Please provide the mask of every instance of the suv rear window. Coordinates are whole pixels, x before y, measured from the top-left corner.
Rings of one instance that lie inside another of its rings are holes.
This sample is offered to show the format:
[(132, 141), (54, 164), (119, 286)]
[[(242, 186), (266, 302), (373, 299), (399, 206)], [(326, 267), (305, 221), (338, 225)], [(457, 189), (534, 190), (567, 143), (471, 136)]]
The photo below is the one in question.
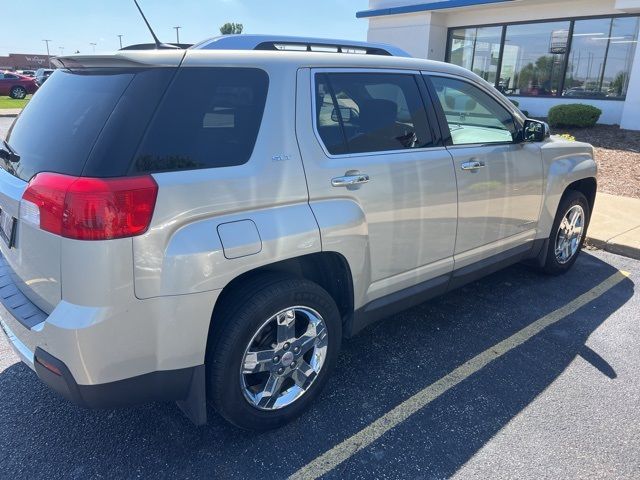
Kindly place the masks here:
[(59, 70), (48, 80), (33, 98), (14, 124), (9, 134), (8, 141), (21, 157), (18, 163), (5, 163), (2, 168), (27, 181), (35, 174), (43, 170), (72, 175), (80, 175), (90, 152), (100, 132), (119, 99), (134, 77), (134, 73), (118, 71), (77, 73)]
[(133, 172), (155, 172), (232, 166), (246, 163), (252, 154), (259, 131), (265, 105), (269, 81), (267, 73), (262, 70), (253, 68), (207, 67), (187, 67), (179, 70), (164, 99), (150, 124), (146, 134), (135, 157)]
[(263, 114), (268, 87), (268, 75), (262, 70), (250, 68), (164, 67), (158, 68), (57, 70), (32, 99), (10, 130), (7, 140), (21, 158), (17, 163), (0, 160), (0, 167), (28, 182), (37, 172), (46, 171), (78, 176), (114, 177), (143, 172), (153, 172), (238, 165), (247, 162), (254, 148)]

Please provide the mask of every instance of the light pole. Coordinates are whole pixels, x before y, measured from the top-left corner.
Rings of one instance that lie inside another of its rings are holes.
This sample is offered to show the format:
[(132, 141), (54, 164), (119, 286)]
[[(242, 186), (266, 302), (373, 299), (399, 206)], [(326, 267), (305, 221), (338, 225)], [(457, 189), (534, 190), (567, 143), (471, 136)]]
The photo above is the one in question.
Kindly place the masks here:
[(119, 34), (117, 35), (119, 39), (120, 49), (122, 49), (122, 39), (123, 35), (121, 34)]
[(179, 38), (179, 29), (183, 28), (180, 26), (174, 26), (176, 27), (172, 27), (176, 30), (176, 43), (178, 44), (180, 43)]
[(47, 55), (48, 64), (49, 68), (51, 68), (51, 64), (49, 46), (49, 42), (53, 41), (49, 39), (43, 39), (42, 41), (46, 43)]
[(93, 52), (94, 54), (95, 52), (95, 48), (97, 44), (98, 43), (92, 42), (88, 43), (92, 46)]
[(61, 46), (59, 48), (61, 56), (63, 56), (64, 52), (64, 48), (65, 47)]

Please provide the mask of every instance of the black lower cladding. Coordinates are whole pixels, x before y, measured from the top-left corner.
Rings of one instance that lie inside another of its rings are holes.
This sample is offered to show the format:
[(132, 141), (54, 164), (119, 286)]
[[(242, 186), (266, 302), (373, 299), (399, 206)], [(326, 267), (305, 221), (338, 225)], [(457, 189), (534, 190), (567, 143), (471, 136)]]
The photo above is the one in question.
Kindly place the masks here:
[(13, 279), (15, 275), (13, 271), (1, 253), (0, 256), (0, 302), (9, 312), (14, 318), (26, 328), (30, 329), (34, 326), (45, 321), (48, 315), (27, 298), (18, 288)]
[[(189, 396), (192, 381), (203, 366), (199, 366), (174, 370), (158, 371), (108, 383), (92, 385), (78, 385), (67, 366), (61, 361), (38, 347), (35, 352), (35, 369), (38, 376), (45, 384), (65, 398), (80, 406), (91, 408), (110, 408), (135, 405), (155, 401), (177, 401), (184, 400)], [(45, 367), (42, 363), (55, 367), (62, 375), (57, 374)]]
[(546, 239), (538, 239), (510, 249), (462, 268), (456, 269), (449, 273), (426, 281), (375, 300), (356, 310), (353, 315), (346, 319), (345, 328), (345, 336), (350, 337), (355, 335), (371, 324), (452, 290), (474, 281), (518, 262), (537, 258), (546, 244)]

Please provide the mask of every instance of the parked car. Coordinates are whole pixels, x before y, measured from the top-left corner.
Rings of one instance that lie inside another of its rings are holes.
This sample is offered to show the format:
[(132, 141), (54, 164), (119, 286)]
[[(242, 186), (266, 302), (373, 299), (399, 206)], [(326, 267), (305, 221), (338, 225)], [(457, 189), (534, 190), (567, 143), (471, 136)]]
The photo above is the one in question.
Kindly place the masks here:
[(35, 79), (13, 72), (5, 71), (0, 73), (0, 96), (9, 96), (14, 99), (24, 99), (29, 94), (34, 94), (38, 87), (34, 80)]
[(29, 77), (35, 77), (35, 71), (33, 70), (18, 70), (17, 73)]
[(42, 85), (54, 71), (53, 69), (49, 69), (41, 68), (37, 70), (36, 69), (35, 75), (36, 81), (38, 85)]
[(584, 239), (596, 195), (596, 166), (591, 145), (550, 136), (547, 124), (527, 118), (506, 98), (474, 73), (450, 64), (410, 58), (397, 49), (368, 43), (245, 36), (207, 40), (188, 50), (120, 51), (112, 55), (58, 57), (59, 68), (18, 118), (0, 152), (1, 325), (18, 354), (45, 384), (80, 406), (109, 407), (156, 400), (174, 400), (196, 424), (207, 421), (207, 402), (232, 424), (249, 429), (276, 428), (301, 414), (320, 393), (335, 365), (342, 341), (374, 322), (516, 262), (527, 261), (549, 274), (562, 274), (574, 265)]

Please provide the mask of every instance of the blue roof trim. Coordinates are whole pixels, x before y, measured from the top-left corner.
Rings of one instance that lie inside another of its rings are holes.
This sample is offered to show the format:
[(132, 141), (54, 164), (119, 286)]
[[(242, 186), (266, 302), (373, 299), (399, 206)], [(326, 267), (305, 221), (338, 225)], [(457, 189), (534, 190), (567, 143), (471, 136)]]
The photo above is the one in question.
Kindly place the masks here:
[(445, 9), (476, 6), (497, 3), (509, 2), (513, 0), (446, 0), (448, 1), (434, 2), (403, 6), (385, 8), (360, 11), (356, 13), (356, 18), (362, 18), (421, 12)]

